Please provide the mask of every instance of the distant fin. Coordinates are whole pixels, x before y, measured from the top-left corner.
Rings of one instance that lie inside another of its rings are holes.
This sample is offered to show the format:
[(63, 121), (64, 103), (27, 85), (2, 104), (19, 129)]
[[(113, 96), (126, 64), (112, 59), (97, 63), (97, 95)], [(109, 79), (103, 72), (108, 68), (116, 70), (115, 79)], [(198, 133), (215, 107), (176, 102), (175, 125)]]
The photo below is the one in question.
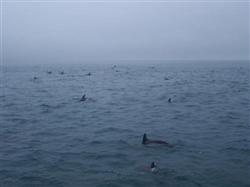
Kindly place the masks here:
[(146, 144), (147, 138), (147, 137), (146, 133), (144, 133), (142, 141), (142, 144)]
[(80, 101), (85, 101), (86, 99), (86, 94), (84, 94), (81, 99)]

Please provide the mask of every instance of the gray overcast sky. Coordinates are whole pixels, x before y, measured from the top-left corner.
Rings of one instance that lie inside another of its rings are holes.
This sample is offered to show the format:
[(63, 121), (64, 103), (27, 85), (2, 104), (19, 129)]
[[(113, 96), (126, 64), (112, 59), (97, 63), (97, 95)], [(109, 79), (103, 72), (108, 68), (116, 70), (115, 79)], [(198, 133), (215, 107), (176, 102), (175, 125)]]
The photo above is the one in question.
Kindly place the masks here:
[(66, 63), (83, 63), (90, 60), (98, 61), (107, 60), (140, 60), (144, 59), (148, 60), (152, 59), (202, 59), (206, 60), (213, 59), (217, 60), (226, 59), (239, 59), (244, 60), (249, 59), (249, 4), (247, 1), (243, 2), (219, 3), (190, 2), (168, 3), (157, 2), (145, 3), (115, 3), (109, 2), (101, 3), (65, 2), (44, 3), (11, 2), (5, 1), (3, 4), (3, 50), (5, 63), (57, 63), (61, 62)]

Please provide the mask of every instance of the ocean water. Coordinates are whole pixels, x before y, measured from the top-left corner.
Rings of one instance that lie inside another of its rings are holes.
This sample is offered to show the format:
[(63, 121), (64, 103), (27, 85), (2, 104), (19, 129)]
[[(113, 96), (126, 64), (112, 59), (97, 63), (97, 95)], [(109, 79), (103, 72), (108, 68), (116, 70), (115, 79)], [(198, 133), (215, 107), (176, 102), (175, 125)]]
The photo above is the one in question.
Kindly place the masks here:
[[(191, 186), (218, 187), (250, 187), (250, 128), (249, 115), (250, 109), (249, 70), (249, 64), (234, 62), (232, 63), (188, 63), (144, 65), (123, 64), (112, 68), (112, 65), (68, 65), (54, 66), (50, 65), (30, 66), (3, 66), (0, 76), (1, 80), (0, 105), (0, 187), (16, 186), (20, 187), (35, 186), (93, 186), (102, 187), (137, 186), (156, 186), (187, 187)], [(142, 146), (141, 142), (143, 133), (147, 133), (149, 138), (164, 140), (175, 146), (172, 148), (159, 145)], [(151, 173), (149, 169), (150, 165), (154, 160), (159, 168), (158, 173)], [(78, 101), (85, 92), (87, 100), (83, 102)], [(168, 102), (168, 98), (172, 98), (172, 103)], [(53, 71), (49, 75), (46, 71)], [(91, 76), (86, 75), (91, 71)]]

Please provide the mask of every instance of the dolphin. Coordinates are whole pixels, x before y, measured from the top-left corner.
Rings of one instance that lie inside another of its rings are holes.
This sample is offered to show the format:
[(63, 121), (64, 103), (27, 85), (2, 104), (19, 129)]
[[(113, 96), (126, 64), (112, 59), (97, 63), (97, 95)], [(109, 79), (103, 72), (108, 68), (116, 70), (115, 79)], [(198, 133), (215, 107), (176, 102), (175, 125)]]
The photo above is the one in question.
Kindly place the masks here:
[(169, 78), (168, 77), (164, 77), (164, 80), (169, 80)]
[(86, 94), (84, 94), (80, 100), (81, 101), (85, 101), (86, 99)]
[(156, 162), (152, 162), (150, 168), (152, 173), (156, 173), (157, 171), (157, 167), (155, 163)]
[(154, 143), (155, 144), (159, 144), (166, 145), (171, 147), (173, 146), (164, 141), (160, 140), (152, 140), (148, 139), (146, 134), (144, 133), (142, 141), (142, 144), (145, 145)]

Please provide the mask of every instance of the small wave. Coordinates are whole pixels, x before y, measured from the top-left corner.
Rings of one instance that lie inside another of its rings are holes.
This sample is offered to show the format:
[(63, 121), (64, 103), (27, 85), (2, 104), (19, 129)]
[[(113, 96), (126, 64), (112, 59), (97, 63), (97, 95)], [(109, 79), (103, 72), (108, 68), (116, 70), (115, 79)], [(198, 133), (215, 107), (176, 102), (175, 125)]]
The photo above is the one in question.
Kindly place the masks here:
[(123, 149), (126, 147), (129, 147), (130, 145), (127, 141), (123, 140), (119, 139), (121, 140), (108, 140), (110, 141), (104, 140), (93, 140), (89, 142), (89, 145), (94, 146), (102, 146), (104, 145), (109, 146), (116, 147), (118, 150)]
[(244, 139), (241, 139), (235, 142), (242, 143), (250, 143), (250, 139), (242, 138)]
[(149, 88), (159, 88), (163, 86), (162, 84), (157, 84), (159, 85), (156, 84), (154, 85), (150, 85)]
[(76, 97), (72, 98), (72, 100), (82, 103), (90, 102), (94, 103), (98, 101), (97, 100), (93, 98), (88, 97), (87, 96), (86, 101), (82, 102), (80, 97)]
[(9, 121), (18, 123), (23, 124), (27, 123), (29, 120), (28, 119), (20, 118), (8, 118), (7, 120)]
[(42, 104), (39, 106), (43, 107), (50, 108), (51, 106), (47, 104)]
[(189, 180), (188, 177), (184, 176), (176, 176), (175, 179), (179, 181), (188, 181)]
[(234, 147), (228, 147), (223, 150), (228, 151), (232, 151), (245, 154), (250, 155), (250, 148), (246, 148)]
[(41, 104), (40, 107), (48, 109), (59, 109), (63, 107), (66, 103), (61, 103), (56, 105), (52, 106), (54, 105), (45, 104)]
[[(122, 140), (114, 141), (113, 139), (113, 141), (109, 142), (118, 146), (118, 149), (123, 149), (125, 145), (127, 147), (131, 145), (127, 142), (128, 141)], [(122, 145), (123, 145), (123, 146), (122, 147)]]
[(2, 106), (5, 107), (7, 108), (8, 107), (16, 106), (16, 103), (12, 103), (14, 102), (10, 103), (7, 103)]
[(198, 105), (192, 104), (186, 104), (185, 107), (192, 108), (197, 106)]
[(97, 100), (92, 98), (87, 98), (87, 101), (93, 102), (97, 102)]
[(38, 89), (38, 92), (43, 93), (48, 93), (48, 90), (44, 89), (40, 89), (39, 91)]
[(90, 145), (99, 145), (103, 143), (103, 141), (94, 140), (90, 142)]
[(96, 134), (109, 133), (115, 132), (120, 133), (126, 133), (133, 132), (133, 131), (128, 129), (124, 129), (112, 127), (107, 127), (109, 128), (104, 128), (95, 132)]
[(27, 174), (24, 176), (20, 177), (20, 181), (28, 186), (30, 185), (33, 186), (33, 185), (35, 186), (39, 185), (38, 186), (42, 185), (40, 186), (62, 186), (62, 183), (57, 180), (54, 178), (50, 178), (39, 176), (34, 176), (34, 173), (33, 175), (31, 171), (29, 176), (28, 174), (27, 176)]
[(6, 95), (0, 95), (0, 99), (4, 100), (6, 97)]
[(93, 154), (94, 159), (112, 159), (110, 160), (115, 159), (122, 159), (127, 160), (128, 156), (127, 154), (119, 153), (120, 152), (116, 152), (114, 153), (111, 152), (107, 153), (102, 153), (94, 155)]
[(181, 181), (186, 183), (187, 182), (194, 184), (197, 186), (201, 186), (203, 185), (193, 180), (191, 177), (187, 176), (177, 176), (176, 175), (175, 180), (182, 182)]

